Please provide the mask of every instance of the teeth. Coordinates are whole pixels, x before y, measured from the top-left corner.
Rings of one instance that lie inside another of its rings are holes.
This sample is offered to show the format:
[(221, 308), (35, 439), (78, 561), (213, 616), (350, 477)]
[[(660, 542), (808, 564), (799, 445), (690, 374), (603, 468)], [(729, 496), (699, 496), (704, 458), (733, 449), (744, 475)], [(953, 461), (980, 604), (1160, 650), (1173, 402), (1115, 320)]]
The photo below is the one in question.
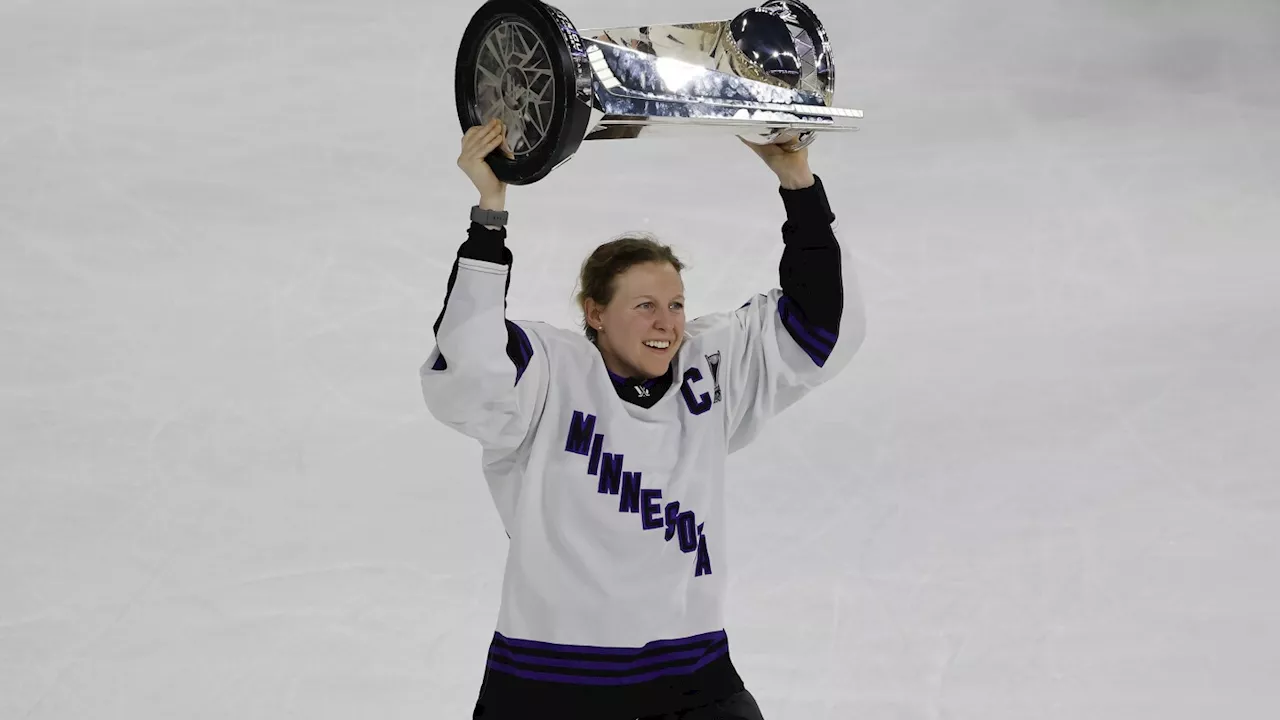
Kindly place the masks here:
[(662, 341), (646, 341), (644, 344), (650, 347), (660, 349), (664, 349), (670, 347), (670, 342)]

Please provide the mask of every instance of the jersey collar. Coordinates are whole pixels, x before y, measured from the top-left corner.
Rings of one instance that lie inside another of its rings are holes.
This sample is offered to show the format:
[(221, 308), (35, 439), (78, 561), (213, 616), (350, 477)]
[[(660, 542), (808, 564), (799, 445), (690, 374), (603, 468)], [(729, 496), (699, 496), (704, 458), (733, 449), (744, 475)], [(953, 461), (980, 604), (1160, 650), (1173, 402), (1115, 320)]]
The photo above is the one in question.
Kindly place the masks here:
[(650, 407), (663, 397), (671, 385), (674, 373), (674, 362), (669, 364), (667, 372), (663, 375), (656, 378), (630, 377), (624, 377), (605, 368), (620, 398), (624, 400), (645, 408)]

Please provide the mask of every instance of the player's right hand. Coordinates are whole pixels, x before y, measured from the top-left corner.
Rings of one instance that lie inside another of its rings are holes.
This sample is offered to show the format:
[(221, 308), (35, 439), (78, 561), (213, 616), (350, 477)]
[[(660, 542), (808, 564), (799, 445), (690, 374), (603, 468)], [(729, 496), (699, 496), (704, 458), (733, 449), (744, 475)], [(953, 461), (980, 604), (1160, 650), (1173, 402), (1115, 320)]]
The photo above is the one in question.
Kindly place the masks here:
[(492, 151), (499, 148), (508, 158), (515, 157), (505, 139), (505, 128), (501, 121), (496, 118), (485, 124), (474, 126), (465, 132), (462, 139), (462, 147), (457, 164), (472, 182), (483, 198), (496, 198), (504, 195), (507, 184), (498, 179), (485, 159)]

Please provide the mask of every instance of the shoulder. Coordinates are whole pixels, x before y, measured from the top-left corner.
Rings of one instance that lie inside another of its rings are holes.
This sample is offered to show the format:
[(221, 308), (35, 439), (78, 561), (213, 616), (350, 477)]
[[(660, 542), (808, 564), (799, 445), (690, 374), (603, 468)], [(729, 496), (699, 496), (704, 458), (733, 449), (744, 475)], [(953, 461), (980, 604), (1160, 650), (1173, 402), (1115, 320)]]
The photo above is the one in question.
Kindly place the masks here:
[(515, 325), (530, 339), (531, 343), (535, 343), (551, 356), (556, 357), (580, 355), (598, 354), (598, 350), (582, 333), (558, 327), (542, 321), (522, 320), (509, 320)]
[(735, 310), (707, 314), (689, 321), (686, 325), (687, 341), (716, 338), (746, 327), (754, 317), (769, 312), (777, 307), (777, 297), (781, 294), (781, 290), (776, 289), (765, 293), (759, 293), (749, 298)]

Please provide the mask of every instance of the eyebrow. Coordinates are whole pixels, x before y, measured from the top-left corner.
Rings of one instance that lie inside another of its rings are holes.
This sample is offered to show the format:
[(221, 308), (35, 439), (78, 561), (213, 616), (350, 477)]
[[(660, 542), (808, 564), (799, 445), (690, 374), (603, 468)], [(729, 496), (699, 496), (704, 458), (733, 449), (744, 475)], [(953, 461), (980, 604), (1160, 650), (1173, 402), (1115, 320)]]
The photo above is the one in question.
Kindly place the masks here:
[[(647, 298), (656, 300), (657, 298), (654, 296), (645, 294), (647, 295), (643, 295), (635, 296), (634, 299), (640, 299)], [(678, 299), (682, 300), (686, 297), (682, 294), (678, 294), (671, 299), (675, 300)]]

